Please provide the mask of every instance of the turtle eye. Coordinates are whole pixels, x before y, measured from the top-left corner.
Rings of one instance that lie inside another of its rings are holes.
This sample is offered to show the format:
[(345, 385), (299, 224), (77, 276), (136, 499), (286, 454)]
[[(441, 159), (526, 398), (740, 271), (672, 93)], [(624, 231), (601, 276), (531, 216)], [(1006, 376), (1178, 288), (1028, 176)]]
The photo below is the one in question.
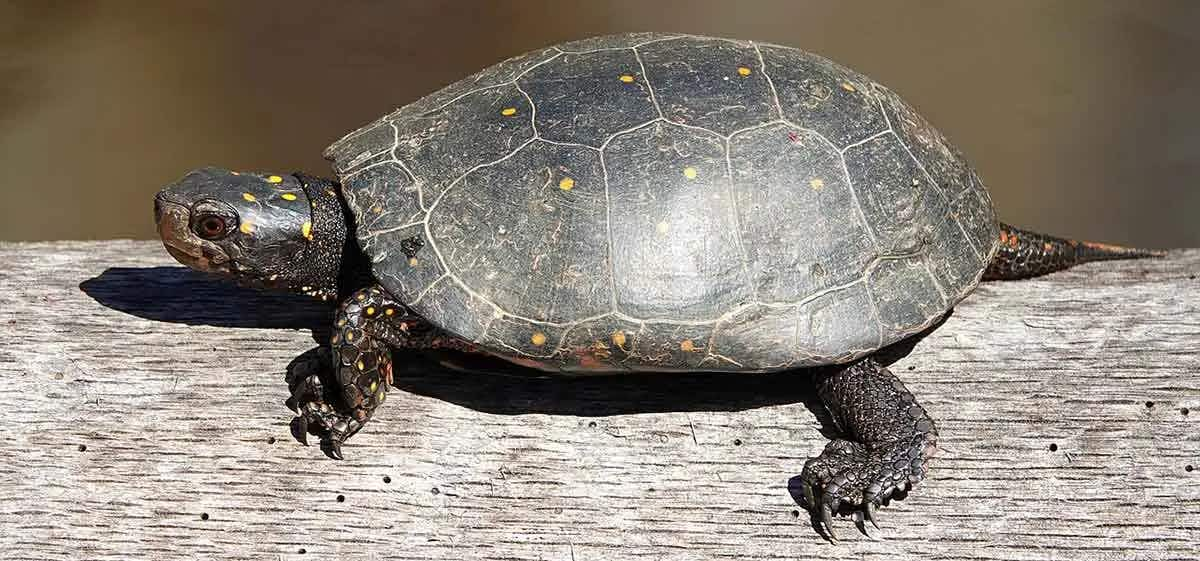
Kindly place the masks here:
[(211, 214), (200, 217), (196, 224), (196, 233), (201, 237), (207, 240), (214, 240), (223, 237), (227, 231), (227, 224), (225, 219), (220, 216)]

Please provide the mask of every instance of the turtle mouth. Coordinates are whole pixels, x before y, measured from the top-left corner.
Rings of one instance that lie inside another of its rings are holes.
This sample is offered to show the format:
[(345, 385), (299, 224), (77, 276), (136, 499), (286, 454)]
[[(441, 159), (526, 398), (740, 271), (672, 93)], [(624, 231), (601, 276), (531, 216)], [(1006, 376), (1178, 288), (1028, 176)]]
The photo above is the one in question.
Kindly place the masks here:
[(155, 214), (157, 230), (167, 252), (180, 263), (196, 270), (213, 273), (229, 273), (229, 259), (217, 245), (199, 238), (189, 229), (190, 209), (185, 205), (172, 201), (161, 192), (155, 197)]

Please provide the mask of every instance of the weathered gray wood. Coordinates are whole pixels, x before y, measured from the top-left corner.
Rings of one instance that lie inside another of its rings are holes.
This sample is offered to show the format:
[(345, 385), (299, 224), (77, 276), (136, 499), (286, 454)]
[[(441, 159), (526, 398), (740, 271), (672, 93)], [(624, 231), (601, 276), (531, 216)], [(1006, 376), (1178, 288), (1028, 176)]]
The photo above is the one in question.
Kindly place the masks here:
[(1179, 251), (1164, 260), (1097, 264), (1034, 281), (983, 285), (944, 326), (893, 366), (939, 423), (942, 449), (929, 480), (906, 500), (881, 510), (884, 540), (869, 541), (842, 518), (840, 545), (821, 542), (788, 493), (788, 480), (824, 445), (799, 376), (662, 376), (650, 378), (539, 380), (461, 374), (420, 363), (399, 378), (381, 416), (346, 446), (347, 461), (335, 462), (289, 438), (283, 371), (293, 358), (311, 347), (324, 316), (321, 306), (229, 288), (179, 269), (154, 242), (0, 244), (0, 559), (30, 559), (600, 559), (1195, 559), (1200, 556), (1200, 470), (1200, 420), (1200, 250)]

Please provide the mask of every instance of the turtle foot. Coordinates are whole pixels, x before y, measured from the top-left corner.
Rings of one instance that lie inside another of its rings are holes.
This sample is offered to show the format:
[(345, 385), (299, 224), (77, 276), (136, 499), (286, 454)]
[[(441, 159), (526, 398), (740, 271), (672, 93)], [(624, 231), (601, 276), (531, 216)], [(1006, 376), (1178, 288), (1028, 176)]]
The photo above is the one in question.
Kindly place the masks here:
[(365, 412), (356, 411), (352, 413), (344, 412), (330, 404), (330, 400), (325, 397), (320, 377), (314, 374), (306, 377), (296, 385), (287, 405), (299, 414), (292, 421), (290, 426), (292, 434), (302, 444), (308, 445), (308, 434), (319, 437), (322, 451), (331, 459), (342, 460), (341, 446), (343, 442), (362, 428), (364, 423), (355, 416), (365, 416)]
[(833, 527), (834, 514), (852, 514), (859, 530), (867, 535), (864, 520), (879, 528), (876, 508), (903, 498), (912, 487), (923, 479), (926, 473), (925, 461), (933, 450), (925, 436), (918, 434), (912, 438), (888, 443), (871, 451), (861, 443), (840, 439), (829, 442), (821, 455), (807, 460), (801, 475), (801, 482), (804, 505), (810, 512), (815, 527), (833, 542), (838, 539)]

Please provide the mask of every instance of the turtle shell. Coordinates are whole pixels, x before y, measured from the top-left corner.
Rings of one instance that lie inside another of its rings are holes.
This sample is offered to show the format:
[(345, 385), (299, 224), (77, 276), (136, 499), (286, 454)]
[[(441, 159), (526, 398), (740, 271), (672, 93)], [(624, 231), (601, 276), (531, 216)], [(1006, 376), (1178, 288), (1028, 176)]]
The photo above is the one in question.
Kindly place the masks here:
[(795, 48), (719, 38), (648, 33), (599, 37), (550, 47), (504, 61), (393, 112), (337, 141), (327, 150), (355, 217), (358, 239), (380, 284), (433, 324), (515, 362), (558, 370), (710, 370), (765, 371), (850, 361), (926, 328), (975, 288), (997, 245), (998, 227), (988, 193), (960, 152), (895, 94), (861, 74)]

